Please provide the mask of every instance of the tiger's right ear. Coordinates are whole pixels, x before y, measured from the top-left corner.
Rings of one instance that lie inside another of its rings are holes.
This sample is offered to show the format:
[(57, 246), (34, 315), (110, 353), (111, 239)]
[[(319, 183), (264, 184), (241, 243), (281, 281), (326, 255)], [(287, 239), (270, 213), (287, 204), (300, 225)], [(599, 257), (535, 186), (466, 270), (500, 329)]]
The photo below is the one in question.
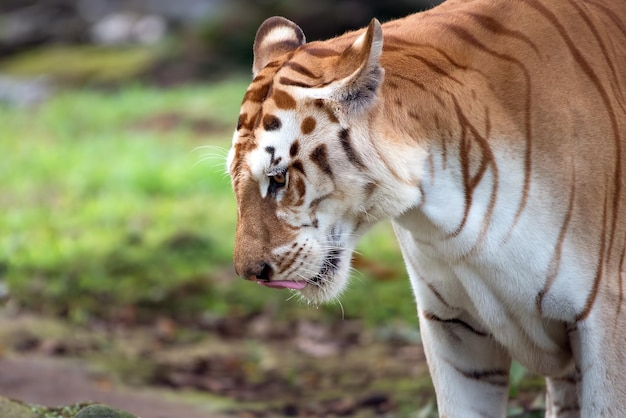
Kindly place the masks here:
[(294, 50), (306, 42), (304, 34), (300, 27), (291, 21), (282, 17), (275, 16), (265, 20), (258, 29), (256, 35), (253, 49), (254, 53), (253, 74), (255, 76), (268, 64), (284, 54)]

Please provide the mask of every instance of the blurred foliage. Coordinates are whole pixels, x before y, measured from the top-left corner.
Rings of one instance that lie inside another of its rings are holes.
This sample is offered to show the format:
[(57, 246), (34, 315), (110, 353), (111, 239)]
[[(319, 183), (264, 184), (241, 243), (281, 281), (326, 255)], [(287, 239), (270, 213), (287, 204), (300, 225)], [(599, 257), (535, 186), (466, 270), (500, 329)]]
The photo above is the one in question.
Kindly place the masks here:
[[(200, 143), (183, 119), (165, 133), (156, 122), (144, 122), (148, 116), (173, 111), (219, 121), (236, 112), (243, 83), (232, 82), (200, 93), (195, 87), (162, 93), (152, 89), (129, 88), (113, 93), (87, 91), (62, 93), (32, 113), (6, 108), (0, 114), (3, 130), (0, 134), (0, 150), (12, 158), (0, 167), (3, 186), (0, 196), (4, 213), (0, 220), (0, 254), (12, 295), (24, 305), (51, 313), (63, 313), (77, 319), (92, 313), (108, 315), (127, 306), (150, 307), (160, 304), (181, 312), (197, 310), (199, 304), (211, 304), (209, 275), (221, 266), (229, 266), (234, 204), (223, 169), (199, 163), (201, 152), (191, 152)], [(214, 122), (223, 127), (226, 122)]]
[[(52, 79), (74, 84), (93, 83), (117, 84), (137, 75), (167, 85), (191, 80), (211, 79), (235, 72), (249, 71), (252, 61), (252, 47), (256, 30), (267, 17), (281, 14), (302, 26), (308, 41), (325, 39), (364, 27), (375, 17), (384, 22), (432, 7), (440, 0), (397, 0), (382, 2), (371, 0), (319, 0), (315, 2), (299, 2), (292, 0), (269, 0), (253, 1), (247, 0), (215, 1), (208, 14), (187, 21), (175, 20), (162, 9), (163, 19), (169, 28), (169, 34), (159, 42), (150, 46), (133, 44), (131, 40), (108, 46), (91, 45), (93, 28), (100, 20), (92, 16), (90, 21), (79, 13), (85, 7), (80, 0), (56, 0), (57, 4), (19, 0), (4, 6), (4, 10), (13, 13), (13, 20), (8, 20), (0, 13), (0, 72), (23, 76), (47, 74)], [(149, 13), (159, 16), (158, 2), (154, 2), (144, 8), (135, 3), (126, 4), (104, 0), (105, 10), (113, 10), (128, 17)], [(107, 17), (104, 11), (101, 20)]]
[(149, 71), (157, 58), (157, 50), (144, 47), (106, 48), (94, 46), (83, 46), (55, 45), (55, 46), (32, 49), (0, 62), (0, 73), (22, 77), (36, 77), (43, 76), (52, 78), (65, 84), (88, 83), (105, 84), (126, 81)]
[(197, 36), (201, 44), (206, 50), (206, 63), (209, 68), (225, 69), (233, 66), (250, 68), (252, 64), (252, 46), (256, 30), (266, 18), (276, 15), (283, 16), (293, 21), (302, 28), (308, 41), (327, 39), (351, 30), (355, 30), (366, 26), (373, 17), (377, 18), (382, 22), (401, 17), (429, 8), (442, 1), (439, 0), (396, 0), (383, 2), (374, 0), (319, 0), (312, 2), (301, 2), (290, 0), (264, 0), (252, 2), (248, 0), (235, 0), (227, 2), (220, 12), (210, 16), (191, 32), (192, 37)]

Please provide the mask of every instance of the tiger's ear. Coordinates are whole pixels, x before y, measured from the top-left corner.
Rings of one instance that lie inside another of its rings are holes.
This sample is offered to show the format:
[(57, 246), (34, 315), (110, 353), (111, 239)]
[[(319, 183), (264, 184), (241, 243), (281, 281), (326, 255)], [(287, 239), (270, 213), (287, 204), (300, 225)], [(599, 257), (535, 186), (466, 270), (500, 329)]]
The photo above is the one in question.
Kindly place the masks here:
[(336, 70), (339, 76), (346, 75), (331, 85), (333, 90), (331, 96), (349, 113), (358, 112), (367, 108), (374, 102), (378, 88), (383, 79), (384, 71), (380, 63), (383, 45), (383, 32), (380, 22), (376, 19), (372, 19), (366, 31), (355, 40), (342, 54), (338, 62)]
[(300, 27), (291, 21), (282, 17), (275, 16), (265, 20), (258, 29), (256, 35), (253, 49), (254, 53), (253, 74), (255, 76), (268, 64), (284, 54), (294, 50), (306, 42), (304, 34)]

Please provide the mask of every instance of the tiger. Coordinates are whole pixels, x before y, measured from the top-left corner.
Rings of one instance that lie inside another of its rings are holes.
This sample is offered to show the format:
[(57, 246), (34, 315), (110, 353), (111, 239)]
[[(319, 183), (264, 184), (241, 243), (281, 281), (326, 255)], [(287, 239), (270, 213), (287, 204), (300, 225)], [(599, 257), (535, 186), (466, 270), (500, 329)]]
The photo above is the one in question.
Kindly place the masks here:
[(546, 378), (546, 417), (626, 417), (626, 164), (626, 2), (619, 0), (449, 0), (433, 8), (382, 24), (373, 18), (367, 27), (326, 40), (307, 42), (301, 27), (286, 18), (274, 16), (260, 24), (253, 45), (252, 80), (244, 96), (226, 163), (238, 207), (233, 260), (237, 275), (270, 288), (291, 289), (315, 305), (338, 298), (349, 281), (352, 254), (360, 238), (376, 222), (390, 220), (403, 257), (416, 302), (422, 340), (440, 417), (493, 417), (506, 415), (511, 361)]

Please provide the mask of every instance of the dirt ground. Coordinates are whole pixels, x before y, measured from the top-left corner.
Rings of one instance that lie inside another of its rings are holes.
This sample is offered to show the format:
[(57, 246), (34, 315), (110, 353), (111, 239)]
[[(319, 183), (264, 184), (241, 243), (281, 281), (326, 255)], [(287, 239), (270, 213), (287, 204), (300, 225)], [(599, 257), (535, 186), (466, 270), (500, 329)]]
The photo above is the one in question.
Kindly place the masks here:
[(91, 374), (79, 362), (39, 356), (19, 356), (11, 355), (0, 360), (0, 393), (4, 396), (33, 404), (49, 406), (60, 406), (89, 401), (96, 401), (128, 411), (142, 418), (202, 418), (223, 416), (214, 411), (188, 402), (170, 400), (160, 392), (152, 390), (125, 389), (112, 386), (108, 381), (99, 379), (96, 375)]
[(401, 417), (406, 403), (432, 405), (432, 392), (422, 349), (411, 330), (391, 327), (379, 335), (367, 333), (359, 322), (345, 321), (335, 324), (326, 324), (302, 319), (277, 325), (263, 317), (218, 321), (209, 329), (190, 331), (166, 320), (157, 321), (149, 326), (120, 327), (107, 325), (74, 328), (59, 320), (28, 315), (0, 316), (0, 395), (46, 406), (57, 406), (89, 401), (101, 402), (146, 418), (267, 417), (290, 416), (315, 417), (345, 416), (362, 417)]
[[(76, 327), (59, 320), (25, 314), (6, 315), (0, 314), (0, 395), (50, 407), (90, 401), (104, 403), (144, 418), (209, 418), (322, 417), (395, 418), (436, 416), (434, 395), (417, 329), (404, 324), (371, 331), (357, 321), (347, 320), (331, 324), (302, 319), (278, 324), (263, 315), (252, 318), (230, 318), (216, 321), (203, 329), (189, 329), (166, 319), (155, 320), (154, 324), (127, 326), (99, 324)], [(537, 411), (537, 400), (543, 400), (542, 382), (532, 379), (520, 387), (520, 393), (510, 403), (513, 407), (511, 416), (528, 417), (527, 411)]]

